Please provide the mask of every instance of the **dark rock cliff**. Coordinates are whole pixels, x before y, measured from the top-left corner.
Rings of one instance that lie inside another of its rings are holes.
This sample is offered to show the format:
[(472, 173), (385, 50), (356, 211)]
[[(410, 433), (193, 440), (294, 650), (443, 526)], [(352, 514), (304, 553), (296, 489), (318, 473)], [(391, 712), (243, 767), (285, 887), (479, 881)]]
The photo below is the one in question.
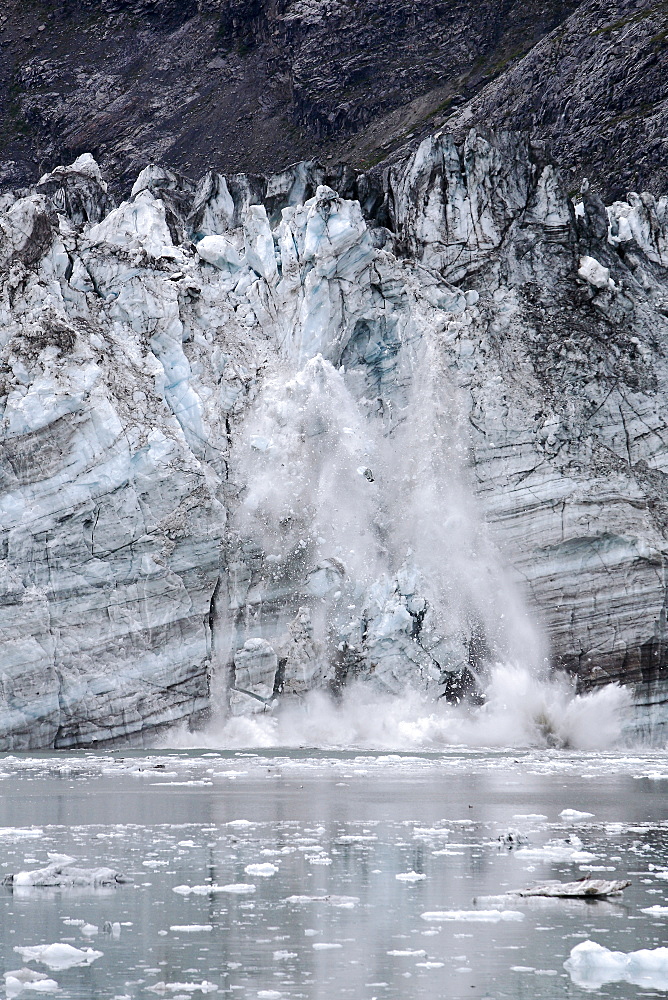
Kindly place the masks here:
[(197, 176), (210, 167), (225, 171), (278, 169), (290, 161), (314, 155), (367, 165), (428, 129), (530, 49), (574, 10), (578, 3), (506, 0), (420, 3), (410, 0), (109, 0), (95, 2), (5, 0), (0, 17), (0, 186), (27, 185), (52, 165), (91, 151), (122, 187), (150, 159)]

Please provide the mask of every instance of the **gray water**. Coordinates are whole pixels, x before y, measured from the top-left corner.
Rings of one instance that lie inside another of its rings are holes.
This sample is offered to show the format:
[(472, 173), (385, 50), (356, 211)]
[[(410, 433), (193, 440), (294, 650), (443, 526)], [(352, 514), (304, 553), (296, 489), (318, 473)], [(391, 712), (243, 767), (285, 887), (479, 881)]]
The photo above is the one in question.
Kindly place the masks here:
[[(666, 754), (469, 751), (455, 749), (436, 754), (319, 753), (306, 751), (113, 753), (0, 757), (0, 870), (4, 875), (45, 865), (48, 851), (72, 855), (83, 868), (109, 864), (135, 881), (107, 889), (0, 888), (1, 973), (25, 965), (14, 947), (62, 942), (103, 952), (90, 966), (53, 971), (32, 961), (28, 966), (58, 981), (60, 998), (198, 998), (204, 995), (271, 1000), (430, 998), (521, 998), (658, 996), (653, 988), (614, 982), (589, 991), (573, 981), (563, 965), (575, 944), (587, 939), (624, 952), (665, 945), (668, 920), (640, 912), (668, 900), (668, 834)], [(521, 914), (516, 920), (479, 921), (479, 911), (497, 906), (473, 900), (550, 878), (571, 881), (593, 869), (600, 878), (630, 877), (633, 885), (613, 901), (514, 900), (505, 907)], [(496, 838), (519, 831), (526, 843), (511, 849)], [(561, 861), (545, 844), (570, 837), (560, 853), (577, 853)], [(257, 863), (278, 869), (268, 876), (245, 871)], [(579, 820), (558, 815), (566, 808), (594, 814)], [(119, 936), (102, 931), (105, 921), (121, 923)], [(413, 872), (426, 878), (410, 882), (395, 877)], [(450, 911), (448, 918), (424, 919), (432, 911)], [(254, 885), (244, 893), (221, 887)], [(99, 928), (86, 935), (80, 922)]]

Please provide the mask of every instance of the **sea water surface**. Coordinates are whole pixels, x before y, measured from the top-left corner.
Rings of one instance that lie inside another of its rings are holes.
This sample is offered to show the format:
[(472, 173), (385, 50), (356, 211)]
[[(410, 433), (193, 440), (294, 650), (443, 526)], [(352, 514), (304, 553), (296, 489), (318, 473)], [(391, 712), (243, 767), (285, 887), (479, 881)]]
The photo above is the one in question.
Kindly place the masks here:
[[(4, 876), (45, 866), (49, 854), (69, 854), (80, 867), (112, 866), (134, 881), (111, 888), (49, 888), (0, 886), (1, 973), (26, 967), (47, 974), (61, 1000), (226, 996), (247, 1000), (388, 1000), (433, 997), (529, 1000), (594, 995), (627, 999), (668, 991), (668, 974), (660, 970), (636, 981), (600, 981), (565, 969), (572, 948), (586, 939), (624, 953), (668, 944), (668, 758), (664, 752), (612, 753), (451, 749), (437, 753), (322, 752), (305, 750), (122, 752), (1, 756), (0, 767), (0, 871)], [(622, 895), (607, 900), (483, 899), (549, 879), (572, 881), (586, 874), (633, 881)], [(24, 958), (15, 948), (61, 943), (102, 953), (86, 966), (57, 969)], [(27, 999), (40, 994), (28, 986), (19, 994)]]

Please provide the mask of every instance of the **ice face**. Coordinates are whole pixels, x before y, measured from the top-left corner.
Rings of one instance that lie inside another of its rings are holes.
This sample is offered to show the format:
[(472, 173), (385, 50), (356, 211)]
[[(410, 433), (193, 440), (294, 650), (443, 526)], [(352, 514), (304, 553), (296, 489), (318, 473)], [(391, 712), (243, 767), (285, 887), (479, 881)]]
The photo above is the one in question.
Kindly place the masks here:
[[(594, 683), (599, 663), (613, 679), (663, 628), (662, 530), (651, 513), (663, 455), (660, 359), (654, 346), (661, 319), (664, 203), (640, 197), (610, 211), (610, 239), (624, 242), (635, 232), (645, 277), (636, 285), (596, 227), (590, 196), (578, 222), (555, 169), (518, 137), (470, 133), (462, 145), (436, 134), (382, 175), (356, 179), (357, 190), (382, 185), (384, 227), (311, 161), (272, 177), (208, 175), (197, 185), (158, 166), (144, 168), (126, 201), (114, 207), (99, 170), (88, 154), (43, 176), (34, 190), (3, 198), (0, 220), (3, 445), (8, 471), (0, 502), (4, 541), (0, 573), (8, 687), (0, 705), (2, 746), (19, 748), (144, 738), (148, 731), (213, 710), (247, 720), (246, 738), (257, 737), (282, 700), (361, 682), (384, 694), (464, 699), (487, 684), (493, 662), (518, 663), (531, 678), (552, 651)], [(585, 710), (566, 709), (552, 687), (545, 699), (526, 682), (535, 738), (563, 743), (586, 730)], [(489, 742), (514, 741), (515, 714), (490, 732)], [(564, 251), (578, 236), (581, 259)], [(496, 693), (523, 688), (516, 678)], [(621, 387), (619, 357), (629, 360)]]

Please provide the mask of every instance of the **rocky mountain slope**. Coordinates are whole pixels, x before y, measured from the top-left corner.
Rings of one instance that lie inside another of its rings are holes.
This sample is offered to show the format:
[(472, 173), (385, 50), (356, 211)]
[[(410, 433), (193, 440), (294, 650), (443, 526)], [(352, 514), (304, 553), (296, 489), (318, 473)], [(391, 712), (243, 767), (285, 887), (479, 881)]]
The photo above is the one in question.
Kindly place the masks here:
[(559, 3), (544, 0), (417, 3), (411, 0), (97, 0), (4, 0), (0, 14), (0, 186), (27, 185), (56, 162), (69, 162), (82, 152), (93, 152), (114, 183), (126, 193), (144, 163), (158, 161), (198, 178), (208, 167), (226, 172), (275, 170), (312, 154), (359, 164), (375, 161), (440, 120), (454, 106), (466, 100), (566, 18), (577, 7), (577, 0)]
[(0, 17), (0, 189), (30, 184), (52, 165), (91, 151), (109, 175), (112, 186), (125, 196), (145, 162), (161, 162), (196, 179), (209, 167), (224, 172), (273, 171), (316, 152), (323, 162), (342, 161), (364, 170), (396, 150), (411, 149), (445, 121), (462, 136), (470, 126), (525, 129), (552, 145), (569, 188), (576, 191), (583, 176), (594, 180), (608, 200), (645, 188), (656, 195), (666, 190), (668, 7), (645, 0), (570, 0), (558, 4), (552, 0), (417, 3), (413, 0), (87, 0), (5, 0)]
[(0, 318), (2, 365), (0, 745), (6, 748), (80, 745), (141, 736), (178, 719), (198, 720), (216, 697), (234, 713), (266, 712), (279, 699), (317, 688), (338, 690), (353, 677), (398, 694), (408, 685), (437, 697), (461, 698), (494, 658), (540, 664), (544, 657), (576, 674), (583, 686), (619, 679), (635, 686), (639, 701), (661, 701), (667, 657), (665, 561), (667, 543), (668, 213), (666, 200), (636, 195), (607, 209), (589, 189), (575, 207), (543, 144), (513, 134), (472, 131), (458, 144), (446, 132), (427, 137), (413, 153), (361, 174), (306, 162), (274, 175), (205, 175), (197, 185), (159, 166), (142, 169), (128, 198), (118, 205), (90, 155), (44, 175), (34, 189), (0, 197)]
[(570, 17), (534, 47), (529, 54), (498, 77), (451, 119), (449, 127), (460, 125), (465, 129), (478, 122), (497, 128), (529, 129), (534, 136), (547, 139), (570, 185), (576, 189), (584, 176), (592, 179), (609, 198), (623, 198), (628, 191), (649, 190), (658, 195), (668, 190), (668, 4), (635, 0), (610, 3), (588, 2), (579, 5)]

